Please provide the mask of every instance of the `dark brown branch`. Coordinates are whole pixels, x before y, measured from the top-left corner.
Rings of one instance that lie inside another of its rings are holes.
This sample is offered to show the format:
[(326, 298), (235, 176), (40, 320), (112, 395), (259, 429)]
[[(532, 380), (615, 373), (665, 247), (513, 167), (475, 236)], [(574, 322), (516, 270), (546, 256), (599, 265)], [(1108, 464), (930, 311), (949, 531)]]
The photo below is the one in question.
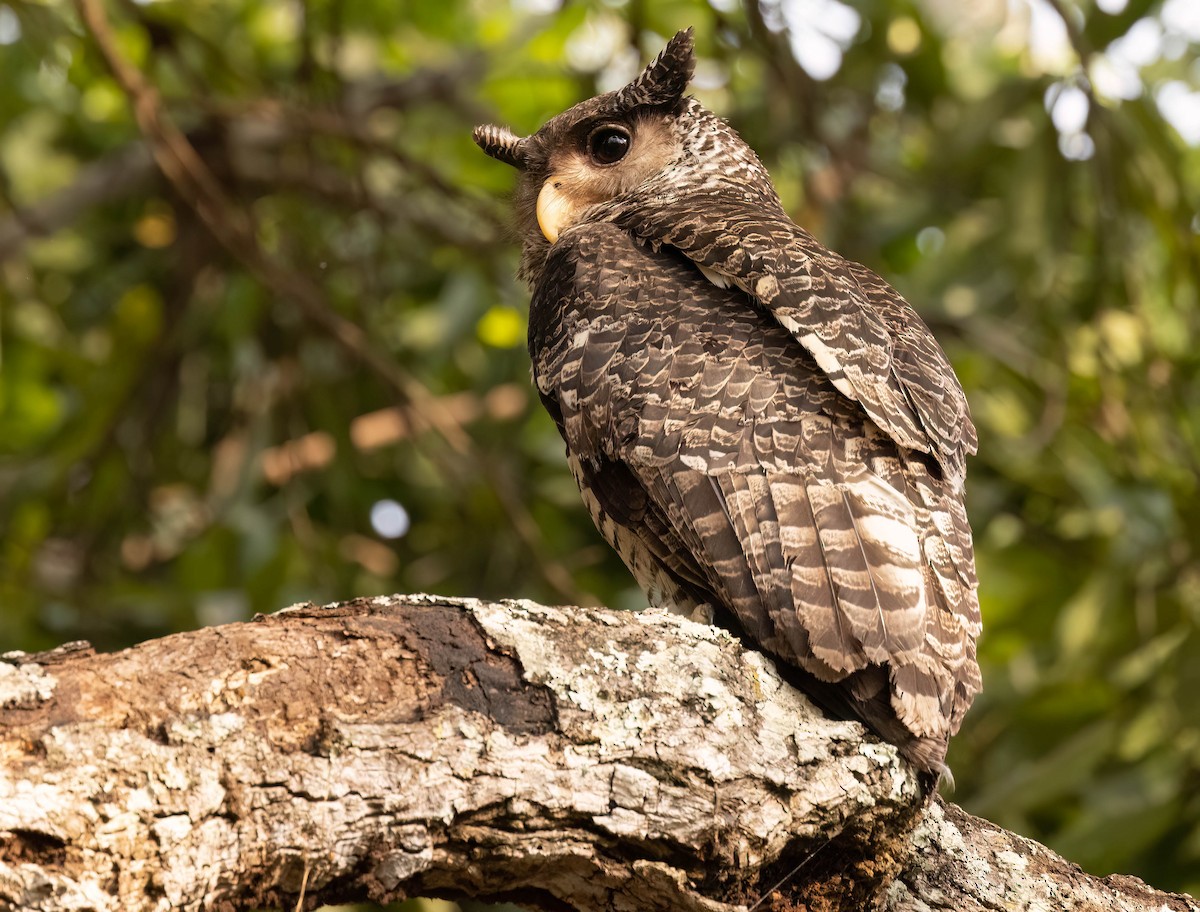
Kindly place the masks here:
[(156, 172), (152, 158), (145, 146), (137, 145), (126, 147), (107, 157), (86, 167), (70, 186), (30, 206), (16, 209), (0, 220), (0, 262), (17, 255), (31, 239), (49, 236), (70, 225), (85, 212), (97, 206), (124, 198), (150, 182)]
[(197, 214), (226, 252), (260, 281), (295, 302), (307, 318), (346, 351), (357, 362), (362, 363), (399, 393), (416, 413), (437, 429), (458, 452), (466, 452), (471, 444), (461, 428), (443, 421), (427, 406), (431, 395), (416, 380), (375, 349), (362, 329), (339, 315), (324, 300), (319, 290), (301, 275), (264, 255), (260, 250), (253, 226), (244, 212), (234, 202), (184, 134), (163, 110), (156, 90), (132, 64), (120, 54), (100, 0), (76, 0), (80, 14), (111, 72), (130, 100), (136, 120), (161, 171), (181, 197)]
[(117, 82), (128, 97), (138, 125), (163, 175), (230, 257), (244, 266), (257, 280), (283, 298), (294, 302), (303, 316), (335, 342), (356, 363), (361, 363), (400, 397), (411, 425), (433, 429), (451, 447), (463, 466), (468, 462), (471, 474), (485, 477), (515, 531), (539, 559), (538, 565), (546, 582), (565, 597), (577, 599), (579, 594), (569, 573), (560, 563), (545, 559), (540, 533), (530, 512), (505, 479), (498, 477), (491, 462), (478, 456), (471, 438), (463, 426), (436, 408), (432, 391), (374, 345), (365, 330), (340, 315), (325, 298), (320, 288), (302, 273), (267, 255), (260, 247), (251, 218), (240, 209), (162, 105), (157, 91), (134, 65), (120, 53), (101, 0), (75, 0), (84, 24)]

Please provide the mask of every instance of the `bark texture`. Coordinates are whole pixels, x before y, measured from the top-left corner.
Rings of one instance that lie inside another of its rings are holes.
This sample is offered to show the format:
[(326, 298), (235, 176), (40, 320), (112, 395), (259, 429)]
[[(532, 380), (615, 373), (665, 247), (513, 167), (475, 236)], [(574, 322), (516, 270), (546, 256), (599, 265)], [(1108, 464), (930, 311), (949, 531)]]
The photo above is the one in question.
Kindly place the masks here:
[(554, 910), (731, 910), (749, 905), (791, 871), (791, 878), (760, 909), (858, 910), (877, 903), (890, 910), (1058, 909), (1197, 910), (1194, 900), (1155, 892), (1130, 877), (1093, 878), (1041, 847), (936, 801), (928, 806), (895, 749), (869, 738), (858, 724), (826, 720), (764, 660), (722, 631), (670, 616), (398, 595), (324, 607), (301, 605), (258, 620), (180, 634), (103, 656), (78, 643), (41, 655), (9, 653), (0, 662), (0, 910), (183, 910), (288, 907), (367, 898), (382, 902), (415, 895), (503, 897)]

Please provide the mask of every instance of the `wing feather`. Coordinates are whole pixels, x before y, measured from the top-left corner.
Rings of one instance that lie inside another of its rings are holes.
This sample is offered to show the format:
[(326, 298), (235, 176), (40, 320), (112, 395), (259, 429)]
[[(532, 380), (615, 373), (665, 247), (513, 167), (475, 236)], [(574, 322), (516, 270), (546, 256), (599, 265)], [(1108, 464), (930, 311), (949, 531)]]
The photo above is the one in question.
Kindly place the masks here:
[[(865, 402), (848, 398), (814, 355), (770, 313), (750, 306), (741, 288), (718, 289), (680, 257), (645, 250), (611, 224), (569, 229), (551, 249), (547, 270), (571, 288), (538, 288), (530, 321), (535, 378), (559, 424), (594, 520), (646, 589), (690, 606), (706, 602), (729, 609), (756, 644), (834, 687), (862, 718), (932, 769), (979, 686), (974, 647), (978, 616), (973, 560), (960, 486), (898, 437), (934, 434), (921, 416), (922, 396), (883, 383), (920, 421), (912, 426), (875, 418)], [(539, 308), (556, 308), (566, 330), (534, 331), (548, 323)], [(874, 353), (864, 361), (879, 377), (891, 364)], [(628, 307), (613, 296), (642, 300), (646, 306)]]
[(963, 480), (965, 455), (976, 451), (977, 437), (961, 387), (940, 346), (913, 309), (893, 288), (865, 267), (829, 251), (781, 212), (764, 211), (762, 204), (722, 199), (719, 213), (682, 196), (652, 207), (613, 211), (614, 222), (638, 235), (679, 250), (708, 274), (719, 274), (764, 305), (809, 353), (837, 390), (859, 404), (870, 418), (899, 445), (933, 455), (956, 484)]

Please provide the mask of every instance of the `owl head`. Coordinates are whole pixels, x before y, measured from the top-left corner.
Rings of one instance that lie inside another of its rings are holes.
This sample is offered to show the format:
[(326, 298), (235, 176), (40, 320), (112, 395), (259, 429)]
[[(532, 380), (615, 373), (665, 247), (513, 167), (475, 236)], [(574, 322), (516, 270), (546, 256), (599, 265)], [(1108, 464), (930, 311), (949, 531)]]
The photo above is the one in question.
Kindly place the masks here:
[(638, 77), (621, 89), (594, 97), (549, 120), (536, 134), (522, 138), (503, 126), (477, 126), (472, 137), (485, 153), (518, 169), (520, 175), (516, 192), (517, 224), (524, 241), (522, 275), (534, 282), (550, 245), (567, 229), (589, 220), (614, 219), (622, 209), (646, 207), (665, 197), (714, 196), (730, 188), (741, 195), (763, 196), (762, 203), (775, 204), (778, 199), (757, 156), (731, 128), (685, 93), (696, 64), (691, 28), (678, 32)]

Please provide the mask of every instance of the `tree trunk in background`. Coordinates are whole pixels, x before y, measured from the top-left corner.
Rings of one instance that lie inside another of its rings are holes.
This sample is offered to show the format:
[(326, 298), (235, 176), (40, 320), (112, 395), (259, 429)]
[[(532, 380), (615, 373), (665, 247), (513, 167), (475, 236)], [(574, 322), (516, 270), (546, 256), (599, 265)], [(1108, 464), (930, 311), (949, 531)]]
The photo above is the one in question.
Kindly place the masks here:
[(150, 641), (120, 653), (97, 655), (81, 643), (40, 655), (8, 654), (0, 664), (0, 909), (56, 910), (245, 909), (368, 899), (383, 902), (420, 895), (497, 897), (560, 910), (728, 910), (751, 905), (781, 879), (787, 881), (760, 909), (863, 909), (872, 899), (891, 910), (1084, 909), (1200, 911), (1188, 897), (1158, 893), (1131, 877), (1092, 878), (1044, 848), (936, 800), (926, 806), (914, 776), (891, 749), (853, 723), (827, 721), (760, 656), (720, 630), (670, 616), (397, 595), (325, 607), (297, 606), (272, 616)]

